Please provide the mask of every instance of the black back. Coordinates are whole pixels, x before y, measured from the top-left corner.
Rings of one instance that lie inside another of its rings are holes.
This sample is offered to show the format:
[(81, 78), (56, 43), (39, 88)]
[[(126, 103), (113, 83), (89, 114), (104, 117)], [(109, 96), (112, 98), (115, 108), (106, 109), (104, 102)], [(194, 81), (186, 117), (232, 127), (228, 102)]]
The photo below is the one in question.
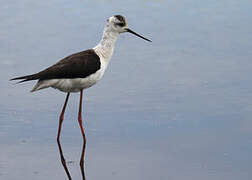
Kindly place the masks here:
[(99, 70), (101, 65), (99, 56), (97, 55), (93, 49), (88, 50), (73, 54), (61, 60), (57, 63), (42, 71), (32, 75), (24, 76), (11, 79), (12, 80), (25, 79), (21, 82), (32, 80), (37, 80), (35, 79), (42, 80), (56, 79), (69, 78), (84, 78), (94, 73)]

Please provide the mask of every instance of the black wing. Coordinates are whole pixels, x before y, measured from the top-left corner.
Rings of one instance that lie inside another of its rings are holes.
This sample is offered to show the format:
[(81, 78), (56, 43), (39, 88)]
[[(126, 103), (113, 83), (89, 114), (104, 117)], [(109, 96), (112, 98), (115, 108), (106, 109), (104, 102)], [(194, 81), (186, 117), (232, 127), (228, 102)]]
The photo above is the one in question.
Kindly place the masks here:
[(23, 79), (23, 80), (19, 82), (23, 82), (33, 80), (47, 80), (52, 79), (73, 78), (84, 78), (94, 73), (99, 70), (101, 65), (99, 56), (97, 55), (93, 49), (88, 49), (90, 50), (83, 51), (69, 56), (61, 60), (57, 63), (42, 71), (35, 74), (19, 77), (11, 79), (12, 80), (18, 80)]

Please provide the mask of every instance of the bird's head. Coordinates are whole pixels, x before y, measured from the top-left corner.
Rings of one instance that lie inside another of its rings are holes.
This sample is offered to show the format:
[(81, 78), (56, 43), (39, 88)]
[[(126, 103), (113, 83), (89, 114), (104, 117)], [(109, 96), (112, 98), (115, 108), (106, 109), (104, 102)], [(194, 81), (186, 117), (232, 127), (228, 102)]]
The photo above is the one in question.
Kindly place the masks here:
[(133, 34), (147, 41), (151, 41), (150, 42), (152, 41), (136, 33), (130, 29), (129, 30), (128, 24), (125, 18), (126, 17), (124, 17), (120, 15), (115, 15), (113, 16), (108, 19), (107, 20), (107, 25), (106, 23), (107, 28), (108, 28), (112, 31), (120, 33), (128, 32)]

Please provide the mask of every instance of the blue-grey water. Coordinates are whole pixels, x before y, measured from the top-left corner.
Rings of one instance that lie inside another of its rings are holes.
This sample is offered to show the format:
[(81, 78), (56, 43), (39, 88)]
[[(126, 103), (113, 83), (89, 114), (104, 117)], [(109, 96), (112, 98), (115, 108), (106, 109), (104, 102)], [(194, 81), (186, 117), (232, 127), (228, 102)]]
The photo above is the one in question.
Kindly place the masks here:
[[(84, 123), (87, 136), (87, 146), (85, 166), (86, 178), (90, 180), (106, 179), (115, 180), (154, 180), (252, 180), (252, 75), (252, 35), (251, 13), (252, 2), (248, 0), (207, 0), (203, 1), (195, 0), (137, 0), (95, 0), (91, 1), (77, 0), (48, 0), (42, 1), (20, 0), (2, 1), (0, 8), (0, 175), (0, 180), (37, 180), (52, 179), (56, 180), (67, 179), (60, 161), (56, 140), (58, 118), (66, 94), (53, 89), (48, 89), (33, 93), (29, 93), (35, 82), (30, 82), (16, 85), (8, 80), (13, 77), (33, 73), (41, 70), (70, 54), (95, 46), (100, 40), (106, 18), (115, 14), (122, 14), (127, 17), (129, 25), (135, 31), (153, 40), (153, 44), (126, 33), (121, 35), (117, 43), (114, 55), (103, 79), (96, 86), (84, 91)], [(61, 140), (65, 156), (73, 179), (81, 179), (79, 164), (82, 141), (77, 119), (79, 94), (71, 94), (63, 125)]]

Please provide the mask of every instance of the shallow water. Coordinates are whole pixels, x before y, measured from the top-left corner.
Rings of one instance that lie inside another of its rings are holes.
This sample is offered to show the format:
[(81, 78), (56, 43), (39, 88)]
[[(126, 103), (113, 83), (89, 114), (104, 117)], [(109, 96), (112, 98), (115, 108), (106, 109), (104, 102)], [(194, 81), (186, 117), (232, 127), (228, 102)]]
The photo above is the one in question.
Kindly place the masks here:
[[(59, 113), (64, 102), (65, 94), (52, 89), (48, 89), (34, 93), (28, 93), (34, 84), (33, 82), (16, 85), (8, 80), (13, 77), (38, 71), (54, 63), (65, 56), (75, 52), (95, 46), (99, 41), (106, 18), (114, 14), (122, 14), (127, 17), (130, 27), (137, 32), (153, 40), (151, 44), (129, 34), (122, 34), (119, 39), (110, 65), (101, 82), (84, 92), (84, 123), (87, 136), (87, 146), (85, 168), (87, 180), (108, 179), (114, 180), (137, 179), (179, 180), (183, 179), (226, 180), (248, 180), (252, 178), (252, 109), (251, 77), (252, 39), (251, 8), (252, 4), (249, 0), (197, 1), (193, 0), (171, 1), (158, 0), (122, 1), (115, 0), (105, 1), (56, 0), (48, 1), (2, 1), (0, 9), (0, 65), (1, 69), (0, 100), (0, 180), (67, 179), (59, 158), (56, 137)], [(61, 138), (62, 147), (73, 179), (81, 179), (78, 160), (80, 156), (82, 139), (77, 121), (78, 94), (72, 94), (66, 111)]]

